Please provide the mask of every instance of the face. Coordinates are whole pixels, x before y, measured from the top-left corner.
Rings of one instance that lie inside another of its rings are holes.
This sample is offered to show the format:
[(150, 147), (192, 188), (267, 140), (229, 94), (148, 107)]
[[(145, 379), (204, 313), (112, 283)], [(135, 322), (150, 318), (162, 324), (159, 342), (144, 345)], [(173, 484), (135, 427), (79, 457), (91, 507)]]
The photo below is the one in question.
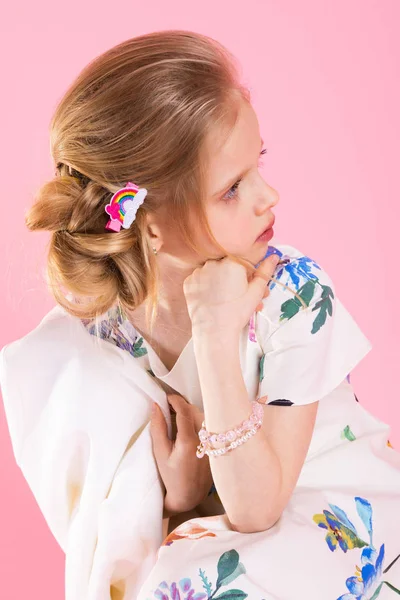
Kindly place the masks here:
[[(204, 150), (207, 177), (206, 186), (207, 193), (206, 213), (213, 235), (226, 251), (243, 257), (255, 265), (262, 260), (266, 253), (273, 234), (257, 241), (259, 235), (273, 224), (275, 218), (272, 209), (279, 200), (279, 194), (263, 180), (259, 170), (264, 149), (255, 112), (249, 103), (241, 99), (239, 103), (239, 114), (235, 125), (223, 136), (220, 131), (216, 131), (206, 139)], [(164, 218), (160, 221), (155, 221), (153, 216), (149, 214), (152, 243), (159, 253), (158, 261), (165, 269), (168, 265), (174, 268), (195, 268), (199, 264), (197, 255), (182, 242), (169, 218)], [(196, 239), (206, 250), (205, 257), (218, 259), (223, 256), (213, 242), (207, 238), (194, 227)]]
[[(262, 240), (256, 240), (261, 233), (273, 224), (275, 218), (272, 209), (279, 201), (279, 193), (266, 183), (259, 172), (262, 156), (265, 152), (256, 115), (250, 104), (241, 99), (238, 119), (227, 140), (222, 141), (218, 134), (209, 137), (206, 142), (207, 167), (207, 199), (206, 212), (211, 229), (216, 239), (228, 252), (242, 256), (254, 264), (258, 263), (265, 256), (273, 231)], [(210, 256), (220, 257), (210, 245)]]

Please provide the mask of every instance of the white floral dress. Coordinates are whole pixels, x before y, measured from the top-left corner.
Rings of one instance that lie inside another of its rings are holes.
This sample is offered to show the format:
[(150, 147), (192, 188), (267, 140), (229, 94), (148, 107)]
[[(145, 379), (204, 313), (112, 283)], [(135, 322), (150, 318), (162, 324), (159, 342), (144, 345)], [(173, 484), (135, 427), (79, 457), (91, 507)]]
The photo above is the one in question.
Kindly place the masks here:
[[(281, 259), (273, 277), (298, 292), (306, 307), (286, 288), (271, 281), (269, 297), (263, 301), (263, 310), (253, 316), (240, 341), (240, 358), (249, 401), (266, 394), (269, 402), (289, 411), (291, 406), (319, 401), (317, 419), (308, 454), (293, 494), (279, 521), (268, 531), (246, 534), (232, 532), (214, 484), (207, 498), (196, 510), (196, 515), (168, 532), (158, 552), (157, 559), (136, 600), (292, 600), (296, 599), (367, 600), (394, 598), (400, 594), (400, 523), (398, 516), (400, 505), (400, 455), (389, 443), (389, 427), (364, 409), (350, 383), (350, 372), (372, 348), (370, 343), (336, 296), (333, 284), (327, 273), (314, 261), (290, 245), (277, 245), (268, 247), (268, 253), (278, 253)], [(167, 370), (147, 341), (136, 331), (119, 309), (107, 313), (99, 328), (89, 321), (84, 321), (87, 330), (126, 350), (149, 372), (166, 391), (176, 390), (190, 402), (202, 408), (202, 400), (192, 341), (188, 342), (171, 371)]]

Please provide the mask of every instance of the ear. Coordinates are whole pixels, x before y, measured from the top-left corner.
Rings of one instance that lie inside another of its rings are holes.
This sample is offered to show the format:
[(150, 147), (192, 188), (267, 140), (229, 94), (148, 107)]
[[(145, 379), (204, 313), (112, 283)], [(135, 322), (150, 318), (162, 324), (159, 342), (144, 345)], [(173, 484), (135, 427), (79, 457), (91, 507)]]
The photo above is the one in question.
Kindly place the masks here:
[(146, 216), (147, 224), (147, 229), (150, 240), (152, 247), (156, 248), (157, 251), (159, 251), (163, 244), (163, 238), (161, 228), (159, 224), (158, 220), (156, 220), (156, 216), (148, 213)]

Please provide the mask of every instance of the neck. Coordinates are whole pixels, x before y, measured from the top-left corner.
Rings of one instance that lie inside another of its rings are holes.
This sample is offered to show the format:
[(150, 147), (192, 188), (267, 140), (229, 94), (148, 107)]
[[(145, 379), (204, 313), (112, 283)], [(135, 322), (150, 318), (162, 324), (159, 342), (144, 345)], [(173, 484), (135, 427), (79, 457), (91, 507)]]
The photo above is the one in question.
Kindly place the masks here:
[[(188, 264), (172, 256), (165, 253), (160, 253), (157, 257), (159, 272), (159, 278), (158, 315), (157, 320), (163, 323), (168, 323), (173, 327), (178, 326), (191, 332), (191, 322), (187, 308), (187, 304), (183, 289), (183, 285), (186, 278), (190, 276), (198, 264)], [(129, 313), (132, 318), (132, 322), (140, 320), (142, 324), (149, 299), (137, 308)]]

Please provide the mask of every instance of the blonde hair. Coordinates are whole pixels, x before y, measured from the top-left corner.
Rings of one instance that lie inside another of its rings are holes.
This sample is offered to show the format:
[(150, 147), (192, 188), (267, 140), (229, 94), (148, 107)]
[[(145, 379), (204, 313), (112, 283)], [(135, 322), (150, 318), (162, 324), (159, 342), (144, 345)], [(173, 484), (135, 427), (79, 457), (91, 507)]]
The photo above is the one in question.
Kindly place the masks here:
[[(205, 161), (202, 152), (207, 134), (217, 126), (231, 130), (238, 117), (236, 100), (240, 97), (250, 102), (250, 91), (239, 83), (234, 58), (220, 43), (204, 35), (182, 30), (167, 30), (142, 35), (123, 42), (94, 59), (80, 73), (59, 102), (50, 123), (51, 154), (56, 166), (55, 177), (42, 185), (35, 195), (35, 202), (26, 214), (26, 225), (31, 230), (47, 230), (52, 233), (48, 249), (47, 282), (55, 300), (71, 314), (82, 319), (90, 319), (103, 314), (116, 304), (132, 311), (149, 297), (148, 321), (152, 327), (156, 317), (159, 279), (157, 264), (147, 230), (146, 214), (165, 211), (189, 247), (198, 253), (202, 250), (195, 245), (189, 215), (195, 215), (196, 226), (205, 232), (222, 254), (243, 265), (250, 272), (258, 271), (249, 261), (225, 251), (212, 234), (204, 210), (204, 185)], [(130, 228), (117, 233), (104, 231), (109, 217), (103, 209), (112, 195), (128, 181), (133, 181), (149, 191)], [(73, 302), (67, 299), (63, 289), (73, 295)], [(303, 298), (293, 292), (304, 306)]]

